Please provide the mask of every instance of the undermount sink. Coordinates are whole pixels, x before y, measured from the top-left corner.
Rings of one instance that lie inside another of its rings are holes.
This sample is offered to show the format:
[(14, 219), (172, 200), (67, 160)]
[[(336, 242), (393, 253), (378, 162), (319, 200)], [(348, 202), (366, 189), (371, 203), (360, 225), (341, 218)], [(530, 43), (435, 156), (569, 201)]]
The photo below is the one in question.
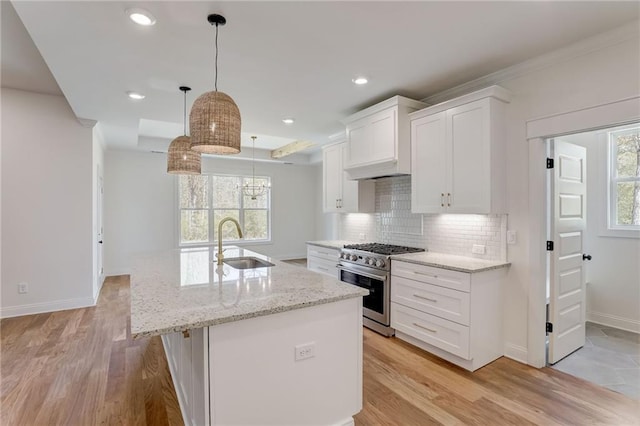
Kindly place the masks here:
[(254, 257), (238, 257), (234, 258), (224, 258), (222, 262), (236, 269), (250, 269), (270, 267), (275, 266), (273, 263)]

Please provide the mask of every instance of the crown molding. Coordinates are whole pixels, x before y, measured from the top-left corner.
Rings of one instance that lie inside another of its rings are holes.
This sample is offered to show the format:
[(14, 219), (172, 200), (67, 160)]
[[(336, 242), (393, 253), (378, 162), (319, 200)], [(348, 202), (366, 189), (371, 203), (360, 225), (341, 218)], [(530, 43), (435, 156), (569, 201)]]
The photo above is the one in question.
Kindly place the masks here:
[(514, 65), (465, 83), (442, 91), (421, 100), (422, 102), (432, 105), (440, 103), (477, 90), (525, 75), (561, 62), (567, 61), (632, 39), (640, 39), (640, 21), (636, 21), (592, 37), (590, 37), (570, 45)]
[(96, 125), (97, 121), (95, 120), (80, 117), (76, 117), (77, 120), (83, 127), (88, 128), (92, 128)]

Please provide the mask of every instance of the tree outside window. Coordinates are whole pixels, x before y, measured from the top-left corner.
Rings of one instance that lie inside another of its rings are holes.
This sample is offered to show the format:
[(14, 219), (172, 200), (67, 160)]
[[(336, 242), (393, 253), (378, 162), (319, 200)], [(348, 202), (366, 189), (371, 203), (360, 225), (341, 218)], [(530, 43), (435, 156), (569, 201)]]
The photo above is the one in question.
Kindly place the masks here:
[[(180, 229), (179, 244), (184, 245), (210, 244), (217, 241), (218, 226), (220, 221), (226, 217), (232, 217), (239, 222), (244, 234), (244, 240), (261, 241), (270, 241), (270, 195), (269, 191), (254, 200), (242, 193), (242, 187), (246, 182), (251, 181), (252, 177), (223, 175), (202, 175), (196, 176), (180, 175), (178, 185)], [(223, 241), (227, 242), (238, 241), (238, 236), (234, 226), (223, 227)], [(264, 184), (270, 187), (270, 179), (266, 177), (255, 177), (256, 184)]]
[(609, 133), (610, 161), (610, 218), (609, 222), (610, 228), (627, 229), (640, 229), (640, 127), (633, 127)]

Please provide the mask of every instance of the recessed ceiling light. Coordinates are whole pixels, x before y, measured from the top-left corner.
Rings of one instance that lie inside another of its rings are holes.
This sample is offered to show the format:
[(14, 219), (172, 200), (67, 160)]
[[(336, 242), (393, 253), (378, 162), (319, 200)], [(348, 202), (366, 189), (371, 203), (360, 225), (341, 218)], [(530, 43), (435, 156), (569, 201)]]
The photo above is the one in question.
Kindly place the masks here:
[(150, 26), (156, 24), (156, 20), (154, 16), (144, 9), (134, 8), (132, 9), (127, 9), (126, 12), (130, 19), (134, 22), (140, 25), (146, 26)]
[(127, 94), (131, 99), (140, 100), (145, 98), (145, 95), (137, 92), (129, 91), (128, 90)]
[(366, 77), (360, 76), (353, 79), (351, 80), (357, 85), (363, 85), (368, 83), (368, 79)]
[(286, 117), (288, 118), (283, 118), (282, 122), (285, 124), (290, 125), (294, 123), (295, 121), (295, 119), (290, 117)]

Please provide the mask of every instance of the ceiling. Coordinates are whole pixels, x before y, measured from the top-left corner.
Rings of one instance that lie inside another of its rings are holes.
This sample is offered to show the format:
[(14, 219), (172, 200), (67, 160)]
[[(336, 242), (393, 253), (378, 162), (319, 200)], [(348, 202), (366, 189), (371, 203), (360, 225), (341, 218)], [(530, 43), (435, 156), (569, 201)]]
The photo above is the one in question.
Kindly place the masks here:
[[(213, 89), (214, 28), (205, 20), (209, 13), (224, 14), (228, 24), (219, 29), (219, 88), (234, 98), (242, 114), (243, 145), (251, 146), (250, 135), (257, 134), (256, 148), (273, 149), (296, 140), (311, 140), (319, 146), (329, 142), (328, 136), (345, 129), (339, 121), (354, 112), (397, 94), (419, 99), (639, 19), (638, 2), (362, 2), (281, 2), (87, 1), (12, 1), (15, 11), (2, 1), (2, 86), (48, 93), (63, 93), (77, 117), (99, 121), (108, 148), (151, 149), (150, 139), (166, 147), (171, 139), (182, 134), (183, 94), (177, 88), (182, 85), (191, 86), (188, 107), (198, 95)], [(158, 23), (148, 28), (130, 22), (124, 10), (133, 7), (144, 8), (154, 15)], [(366, 86), (355, 86), (351, 79), (362, 74), (371, 80)], [(129, 100), (126, 91), (138, 91), (147, 95), (143, 101)], [(293, 125), (282, 124), (283, 117), (296, 117)]]

